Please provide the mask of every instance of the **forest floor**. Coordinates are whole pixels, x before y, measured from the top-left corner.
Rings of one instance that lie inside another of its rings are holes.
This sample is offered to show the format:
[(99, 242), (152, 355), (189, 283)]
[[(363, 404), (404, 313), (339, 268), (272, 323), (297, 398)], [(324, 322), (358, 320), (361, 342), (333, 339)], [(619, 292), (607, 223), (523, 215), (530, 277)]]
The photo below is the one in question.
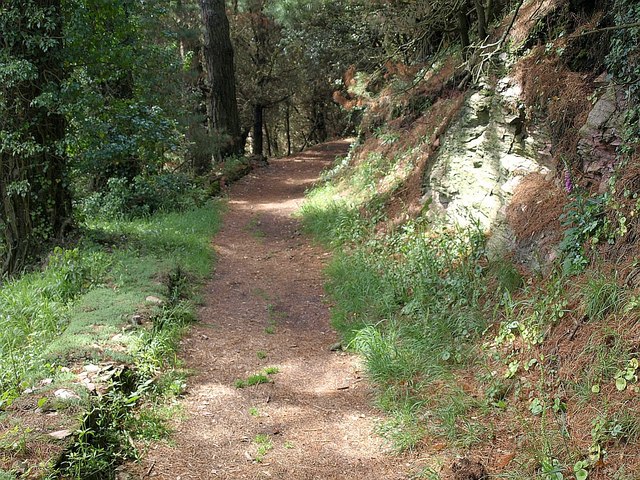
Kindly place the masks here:
[[(339, 340), (329, 324), (329, 306), (323, 294), (323, 268), (330, 256), (303, 234), (298, 220), (293, 216), (303, 201), (305, 191), (314, 184), (323, 168), (330, 166), (336, 156), (347, 152), (348, 141), (337, 141), (311, 149), (295, 157), (273, 160), (270, 166), (255, 171), (232, 186), (224, 226), (213, 242), (218, 256), (216, 272), (205, 288), (204, 304), (200, 311), (200, 321), (183, 340), (180, 353), (186, 367), (194, 372), (182, 403), (182, 415), (174, 420), (174, 436), (170, 442), (151, 446), (141, 463), (133, 467), (137, 477), (176, 479), (394, 479), (404, 478), (410, 458), (390, 454), (383, 441), (373, 432), (382, 414), (373, 407), (373, 393), (357, 357), (331, 348)], [(269, 381), (242, 388), (239, 381), (250, 382)]]

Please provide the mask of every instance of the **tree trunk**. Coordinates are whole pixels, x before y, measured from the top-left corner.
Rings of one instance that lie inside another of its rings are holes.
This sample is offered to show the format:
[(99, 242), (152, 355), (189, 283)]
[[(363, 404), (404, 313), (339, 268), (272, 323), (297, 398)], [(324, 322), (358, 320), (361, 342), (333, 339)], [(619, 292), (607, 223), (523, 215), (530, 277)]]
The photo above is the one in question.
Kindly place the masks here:
[(267, 154), (268, 158), (273, 156), (272, 143), (271, 133), (267, 122), (265, 122), (264, 125), (264, 132), (266, 141), (267, 149)]
[(482, 0), (474, 0), (475, 6), (476, 11), (478, 20), (477, 28), (480, 41), (483, 42), (487, 36), (487, 28), (486, 13), (484, 5)]
[(494, 17), (494, 9), (495, 5), (494, 0), (487, 0), (487, 4), (485, 9), (485, 13), (486, 23), (488, 25), (493, 21)]
[(290, 104), (288, 101), (286, 105), (285, 122), (286, 135), (287, 147), (287, 156), (290, 156), (292, 153), (291, 129), (290, 118)]
[(225, 157), (235, 154), (241, 154), (241, 135), (236, 93), (234, 63), (234, 53), (229, 34), (229, 23), (225, 13), (225, 0), (200, 0), (201, 9), (204, 28), (204, 57), (211, 90), (209, 100), (211, 116), (210, 121), (212, 133), (224, 137), (220, 150), (221, 156)]
[(469, 30), (469, 25), (466, 11), (467, 7), (466, 4), (463, 4), (457, 14), (458, 31), (460, 36), (464, 56), (466, 57), (467, 53), (467, 49), (470, 45)]
[(260, 104), (256, 104), (253, 108), (254, 117), (253, 126), (253, 134), (252, 141), (253, 139), (252, 150), (253, 155), (263, 157), (263, 128), (264, 120), (263, 122), (264, 107)]

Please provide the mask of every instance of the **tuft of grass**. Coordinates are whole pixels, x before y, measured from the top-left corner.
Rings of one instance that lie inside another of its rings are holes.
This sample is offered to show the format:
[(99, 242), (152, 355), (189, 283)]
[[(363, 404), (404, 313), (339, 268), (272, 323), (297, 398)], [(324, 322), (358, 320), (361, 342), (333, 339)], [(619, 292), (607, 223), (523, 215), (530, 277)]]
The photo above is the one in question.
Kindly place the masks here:
[(259, 215), (254, 215), (250, 220), (245, 227), (245, 228), (254, 238), (258, 239), (262, 239), (266, 237), (266, 233), (260, 228), (262, 223)]
[(259, 417), (260, 415), (259, 410), (255, 407), (251, 407), (249, 410), (249, 414), (254, 417)]
[(617, 283), (614, 278), (608, 277), (602, 274), (596, 274), (587, 282), (582, 291), (582, 295), (585, 313), (590, 321), (602, 321), (608, 314), (618, 312), (622, 308), (624, 301), (624, 291)]
[(262, 372), (251, 375), (246, 379), (239, 379), (234, 382), (235, 387), (239, 389), (270, 382), (271, 381), (268, 376), (279, 373), (279, 368), (274, 366), (263, 369)]
[(268, 355), (267, 354), (265, 351), (261, 351), (261, 350), (256, 352), (256, 355), (258, 359), (266, 359)]
[(244, 380), (240, 379), (236, 380), (234, 384), (236, 388), (240, 389), (270, 382), (270, 381), (267, 375), (260, 373), (254, 374)]
[(259, 463), (263, 461), (264, 457), (273, 447), (272, 441), (269, 435), (263, 434), (259, 434), (254, 438), (254, 442), (257, 448), (256, 452), (255, 461)]

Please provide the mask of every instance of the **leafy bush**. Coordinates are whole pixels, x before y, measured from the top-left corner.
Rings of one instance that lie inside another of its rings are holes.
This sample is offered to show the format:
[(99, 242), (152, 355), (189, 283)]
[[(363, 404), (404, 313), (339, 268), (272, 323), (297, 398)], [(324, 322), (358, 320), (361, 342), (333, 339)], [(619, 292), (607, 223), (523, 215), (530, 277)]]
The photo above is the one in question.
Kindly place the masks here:
[(112, 178), (108, 180), (106, 191), (93, 193), (83, 200), (80, 205), (83, 215), (91, 217), (102, 216), (108, 218), (131, 218), (147, 216), (159, 211), (183, 211), (203, 204), (206, 198), (206, 194), (204, 190), (196, 185), (188, 176), (179, 174), (161, 174), (157, 175), (140, 175), (135, 177), (130, 184), (126, 178)]
[(36, 366), (40, 364), (40, 352), (42, 347), (66, 326), (69, 302), (100, 279), (109, 265), (101, 253), (82, 252), (77, 249), (67, 250), (56, 248), (50, 257), (48, 265), (44, 271), (25, 275), (17, 280), (6, 282), (0, 290), (0, 331), (4, 332), (0, 338), (0, 408), (6, 403), (10, 403), (26, 375)]

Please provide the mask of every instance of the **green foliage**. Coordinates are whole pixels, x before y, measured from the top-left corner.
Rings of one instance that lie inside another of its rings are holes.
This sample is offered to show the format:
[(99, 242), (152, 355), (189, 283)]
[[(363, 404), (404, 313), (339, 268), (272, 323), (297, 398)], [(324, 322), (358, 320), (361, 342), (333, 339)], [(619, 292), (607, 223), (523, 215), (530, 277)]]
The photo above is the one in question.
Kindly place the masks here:
[(253, 386), (272, 382), (268, 375), (273, 375), (279, 373), (279, 367), (267, 367), (261, 372), (251, 375), (245, 379), (239, 379), (234, 382), (236, 388), (240, 389)]
[[(640, 31), (640, 27), (636, 26), (632, 28), (623, 28), (615, 30), (610, 45), (610, 52), (607, 58), (608, 69), (620, 83), (627, 86), (629, 97), (633, 102), (637, 102), (637, 94), (640, 90), (640, 62), (638, 55), (640, 48), (638, 41), (638, 35)], [(612, 12), (615, 24), (619, 26), (629, 25), (640, 22), (640, 6), (634, 0), (615, 0)]]
[(234, 384), (236, 388), (240, 389), (257, 385), (271, 382), (266, 374), (258, 373), (260, 374), (255, 374), (251, 375), (245, 380), (240, 379), (236, 380)]
[(168, 212), (189, 210), (204, 204), (206, 193), (185, 175), (175, 174), (161, 174), (150, 176), (136, 176), (130, 181), (125, 178), (110, 178), (107, 182), (106, 188), (88, 195), (80, 204), (80, 214), (88, 217), (98, 217), (106, 219), (131, 218), (147, 216), (158, 211)]
[(136, 380), (123, 375), (116, 379), (110, 391), (102, 397), (91, 401), (90, 405), (81, 425), (75, 433), (75, 442), (64, 454), (56, 466), (54, 471), (48, 478), (57, 478), (61, 476), (74, 479), (109, 478), (116, 466), (127, 460), (137, 458), (138, 453), (133, 443), (127, 427), (133, 417), (133, 410), (143, 392), (144, 386), (132, 392), (128, 390), (128, 385)]
[(256, 451), (255, 461), (259, 463), (263, 461), (265, 455), (273, 448), (273, 444), (271, 439), (269, 435), (263, 434), (259, 434), (254, 438), (254, 442), (257, 448)]
[(148, 3), (108, 0), (98, 3), (84, 0), (71, 0), (65, 4), (65, 30), (67, 62), (71, 67), (62, 91), (64, 110), (69, 126), (66, 145), (78, 175), (90, 175), (100, 188), (111, 177), (131, 179), (145, 170), (157, 168), (171, 156), (179, 151), (182, 133), (177, 119), (185, 113), (184, 108), (189, 105), (188, 99), (180, 93), (181, 66), (176, 54), (168, 25), (169, 2), (163, 1)]
[(565, 228), (564, 237), (560, 245), (560, 250), (563, 257), (563, 269), (566, 274), (573, 274), (581, 272), (589, 263), (585, 249), (586, 242), (598, 243), (605, 234), (607, 223), (605, 212), (605, 196), (587, 197), (581, 192), (572, 194), (572, 199), (567, 205), (561, 218), (562, 224)]
[(0, 12), (0, 116), (0, 195), (0, 274), (18, 272), (46, 250), (43, 246), (56, 237), (65, 233), (70, 214), (66, 160), (59, 145), (64, 135), (64, 120), (60, 113), (59, 90), (63, 75), (61, 26), (63, 22), (59, 2), (12, 1), (3, 2)]
[[(614, 31), (610, 45), (610, 51), (607, 57), (607, 66), (609, 71), (618, 83), (624, 86), (630, 106), (625, 116), (625, 128), (622, 134), (624, 142), (620, 148), (621, 154), (631, 154), (640, 143), (640, 129), (638, 121), (640, 117), (640, 103), (638, 99), (640, 92), (640, 44), (638, 40), (640, 33), (640, 26), (631, 28), (622, 28)], [(640, 6), (634, 0), (614, 0), (612, 14), (616, 25), (621, 26), (640, 23)]]

